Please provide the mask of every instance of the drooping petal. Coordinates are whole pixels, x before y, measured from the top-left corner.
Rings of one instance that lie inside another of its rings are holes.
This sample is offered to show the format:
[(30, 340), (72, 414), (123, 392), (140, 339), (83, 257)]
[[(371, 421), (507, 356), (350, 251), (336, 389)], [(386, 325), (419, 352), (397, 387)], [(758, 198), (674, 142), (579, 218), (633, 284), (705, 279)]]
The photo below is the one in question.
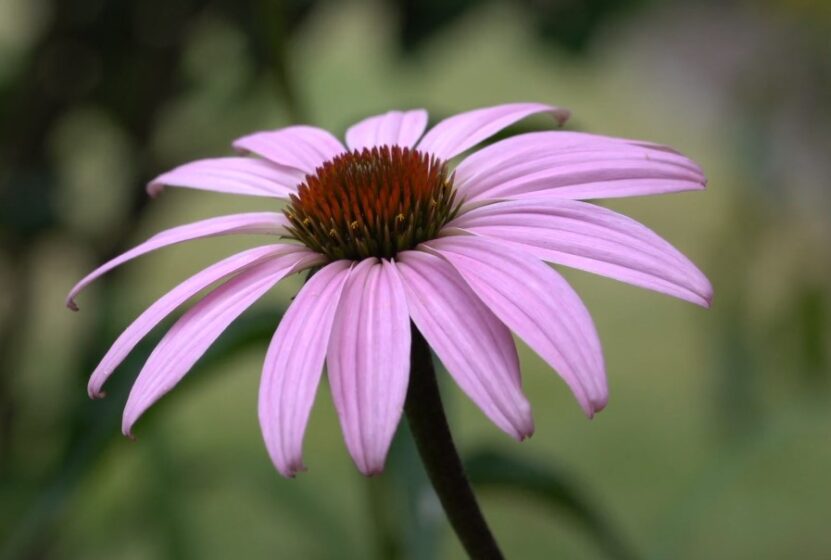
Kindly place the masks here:
[(354, 268), (345, 287), (335, 319), (327, 356), (327, 367), (333, 398), (341, 423), (347, 446), (359, 470), (366, 476), (382, 472), (387, 453), (402, 413), (408, 387), (410, 351), (410, 322), (405, 295), (399, 278), (390, 262), (366, 259)]
[(587, 415), (591, 416), (606, 405), (608, 394), (603, 358), (599, 340), (592, 319), (579, 297), (558, 273), (533, 256), (497, 241), (470, 236), (453, 236), (439, 239), (423, 245), (435, 251), (451, 263), (490, 310), (560, 374), (572, 391)]
[(467, 157), (456, 169), (454, 185), (467, 203), (488, 199), (542, 197), (585, 199), (633, 196), (704, 189), (707, 179), (696, 163), (669, 148), (654, 144), (574, 132), (549, 131), (519, 135), (493, 144)]
[(421, 151), (432, 153), (438, 158), (446, 161), (483, 141), (507, 127), (533, 114), (544, 112), (550, 113), (561, 126), (568, 118), (570, 114), (567, 110), (539, 103), (512, 103), (464, 112), (445, 119), (428, 131), (416, 147)]
[(683, 299), (708, 308), (712, 295), (712, 287), (702, 272), (688, 259), (671, 245), (645, 226), (625, 216), (593, 204), (563, 199), (547, 199), (532, 201), (522, 200), (497, 203), (471, 210), (448, 224), (475, 234), (522, 244), (524, 250), (545, 260), (595, 273)]
[(73, 287), (67, 297), (66, 306), (73, 310), (78, 310), (74, 300), (85, 287), (104, 274), (130, 260), (160, 248), (195, 239), (231, 234), (260, 234), (283, 235), (287, 233), (284, 229), (288, 222), (283, 213), (262, 212), (230, 215), (212, 218), (176, 227), (160, 232), (139, 245), (102, 265), (86, 276)]
[(428, 115), (426, 111), (422, 109), (407, 111), (390, 111), (384, 114), (373, 116), (358, 122), (347, 130), (346, 135), (347, 146), (352, 150), (387, 145), (392, 146), (413, 147), (422, 135), (427, 125)]
[(254, 153), (278, 164), (294, 168), (306, 174), (313, 174), (316, 168), (326, 161), (346, 150), (339, 140), (327, 131), (316, 127), (301, 125), (296, 125), (272, 131), (264, 131), (251, 134), (238, 139), (233, 144), (234, 148)]
[(496, 425), (514, 438), (521, 440), (531, 435), (534, 428), (530, 406), (521, 388), (518, 359), (515, 346), (509, 330), (482, 302), (453, 268), (443, 259), (423, 251), (406, 251), (398, 254), (396, 266), (404, 284), (410, 315), (417, 327), (459, 386)]
[(148, 184), (147, 189), (150, 196), (157, 196), (166, 186), (181, 187), (236, 194), (285, 198), (296, 192), (296, 188), (303, 180), (304, 174), (292, 168), (282, 167), (266, 161), (249, 157), (225, 157), (194, 161), (180, 166), (159, 176)]
[(193, 296), (216, 282), (243, 271), (264, 260), (284, 254), (309, 251), (299, 245), (269, 245), (251, 249), (231, 256), (203, 270), (186, 280), (164, 295), (144, 311), (118, 338), (92, 373), (88, 386), (89, 395), (93, 398), (103, 397), (102, 386), (113, 372), (141, 339), (174, 310)]
[(351, 261), (342, 260), (331, 263), (312, 276), (300, 291), (280, 323), (266, 355), (259, 395), (259, 419), (266, 447), (275, 466), (282, 475), (290, 477), (304, 468), (302, 461), (302, 443), (308, 419), (322, 371), (334, 318), (345, 282), (350, 272)]
[(239, 274), (206, 296), (179, 319), (161, 340), (148, 359), (131, 390), (123, 415), (122, 430), (125, 435), (131, 436), (133, 426), (140, 416), (153, 404), (176, 385), (233, 320), (249, 307), (275, 284), (288, 275), (308, 267), (319, 261), (319, 255), (312, 252), (300, 250), (284, 254), (258, 264)]

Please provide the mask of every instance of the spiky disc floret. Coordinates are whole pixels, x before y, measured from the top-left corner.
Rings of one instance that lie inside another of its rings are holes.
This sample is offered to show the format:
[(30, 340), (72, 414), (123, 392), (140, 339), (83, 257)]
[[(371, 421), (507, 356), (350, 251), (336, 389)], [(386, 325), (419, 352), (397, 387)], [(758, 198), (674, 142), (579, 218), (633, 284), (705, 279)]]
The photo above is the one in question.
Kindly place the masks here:
[(318, 167), (314, 175), (307, 175), (284, 211), (291, 224), (289, 230), (294, 237), (310, 248), (333, 259), (360, 259), (370, 257), (393, 258), (397, 252), (413, 248), (421, 242), (435, 238), (441, 229), (458, 211), (459, 204), (455, 202), (455, 192), (445, 164), (434, 157), (410, 148), (382, 146), (344, 153)]

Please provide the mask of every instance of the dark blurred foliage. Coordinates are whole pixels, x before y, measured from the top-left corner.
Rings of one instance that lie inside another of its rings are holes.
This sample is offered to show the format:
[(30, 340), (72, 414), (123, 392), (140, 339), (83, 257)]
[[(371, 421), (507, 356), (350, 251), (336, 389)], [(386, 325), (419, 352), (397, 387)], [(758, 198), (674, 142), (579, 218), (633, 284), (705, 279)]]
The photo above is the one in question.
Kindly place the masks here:
[(548, 464), (521, 459), (493, 449), (481, 449), (470, 453), (465, 462), (466, 469), (472, 483), (477, 490), (493, 490), (525, 495), (529, 499), (539, 501), (546, 506), (565, 513), (592, 537), (593, 542), (610, 558), (620, 560), (633, 560), (639, 557), (618, 531), (602, 514), (602, 508), (595, 505), (569, 473), (563, 472)]
[[(260, 71), (283, 70), (281, 43), (290, 33), (308, 12), (312, 3), (302, 1), (281, 3), (189, 0), (126, 2), (99, 0), (63, 0), (52, 2), (50, 24), (29, 53), (27, 62), (20, 65), (18, 74), (2, 84), (0, 112), (0, 165), (3, 169), (0, 205), (4, 237), (15, 246), (56, 223), (52, 195), (54, 177), (45, 154), (47, 136), (62, 115), (77, 104), (92, 104), (104, 110), (129, 132), (138, 147), (143, 147), (155, 125), (160, 107), (185, 87), (178, 73), (185, 35), (182, 31), (196, 17), (207, 10), (215, 10), (244, 30), (254, 62)], [(143, 162), (142, 184), (158, 169), (145, 154), (137, 154)], [(136, 211), (147, 200), (141, 188), (134, 190)]]
[[(582, 54), (589, 48), (598, 29), (612, 22), (618, 17), (630, 13), (646, 0), (520, 0), (517, 4), (522, 6), (536, 33), (547, 42), (574, 54)], [(469, 12), (495, 0), (388, 0), (398, 13), (400, 45), (405, 53), (415, 51), (438, 33), (455, 23)]]
[(590, 1), (574, 0), (522, 0), (528, 6), (530, 18), (535, 24), (540, 35), (548, 43), (576, 54), (583, 54), (589, 49), (599, 29), (612, 24), (618, 19), (630, 15), (650, 0), (594, 0)]

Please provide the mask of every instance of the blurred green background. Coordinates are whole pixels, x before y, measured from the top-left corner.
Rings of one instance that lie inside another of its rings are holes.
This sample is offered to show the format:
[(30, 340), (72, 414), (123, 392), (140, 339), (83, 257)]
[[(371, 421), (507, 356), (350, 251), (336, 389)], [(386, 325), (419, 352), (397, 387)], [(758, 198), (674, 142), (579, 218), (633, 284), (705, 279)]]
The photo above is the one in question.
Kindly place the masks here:
[(257, 384), (267, 339), (301, 279), (289, 280), (231, 328), (186, 380), (140, 422), (135, 443), (120, 436), (120, 408), (157, 332), (115, 373), (104, 401), (86, 399), (86, 377), (121, 329), (158, 296), (197, 269), (253, 242), (249, 239), (211, 240), (160, 251), (111, 274), (80, 298), (81, 313), (71, 314), (62, 304), (69, 287), (96, 264), (163, 228), (212, 215), (265, 208), (263, 200), (177, 190), (150, 202), (141, 185), (161, 171), (191, 159), (228, 154), (230, 140), (249, 131), (306, 121), (341, 133), (356, 119), (393, 108), (427, 107), (433, 122), (455, 112), (508, 101), (548, 101), (573, 110), (570, 128), (668, 143), (700, 162), (711, 180), (708, 191), (608, 203), (658, 231), (701, 266), (716, 288), (712, 311), (582, 273), (565, 271), (592, 311), (605, 347), (611, 390), (609, 407), (587, 422), (561, 380), (521, 346), (524, 383), (536, 416), (537, 434), (521, 445), (500, 434), (450, 382), (443, 391), (459, 447), (469, 458), (484, 511), (509, 558), (824, 559), (831, 557), (831, 370), (831, 158), (831, 3), (823, 0), (650, 1), (646, 0), (403, 1), (0, 0), (0, 559), (462, 558), (404, 432), (399, 434), (383, 477), (364, 480), (350, 463), (326, 386), (320, 389), (306, 440), (307, 473), (290, 482), (276, 475), (264, 450), (256, 417)]

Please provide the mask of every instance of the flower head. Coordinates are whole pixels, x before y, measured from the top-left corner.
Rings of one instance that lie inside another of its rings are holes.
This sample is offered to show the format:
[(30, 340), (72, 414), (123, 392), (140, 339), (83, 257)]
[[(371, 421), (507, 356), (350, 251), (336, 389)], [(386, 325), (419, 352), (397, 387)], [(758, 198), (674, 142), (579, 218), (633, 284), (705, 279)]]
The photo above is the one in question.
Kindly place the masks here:
[(588, 311), (567, 282), (544, 261), (578, 268), (708, 306), (712, 292), (709, 282), (689, 260), (642, 224), (582, 200), (704, 189), (705, 179), (698, 165), (670, 148), (644, 142), (574, 132), (554, 131), (523, 134), (494, 143), (466, 157), (452, 171), (448, 162), (509, 125), (535, 113), (550, 113), (561, 124), (569, 113), (548, 105), (523, 103), (479, 109), (447, 118), (426, 133), (426, 111), (391, 112), (359, 122), (346, 132), (346, 146), (328, 132), (306, 125), (247, 135), (233, 144), (244, 155), (194, 161), (161, 175), (147, 187), (152, 196), (171, 186), (287, 200), (283, 211), (248, 213), (212, 218), (164, 231), (93, 271), (71, 290), (66, 304), (75, 310), (75, 296), (96, 278), (124, 262), (162, 247), (202, 237), (245, 233), (272, 234), (276, 242), (230, 256), (187, 279), (150, 306), (119, 337), (90, 377), (89, 395), (101, 397), (103, 383), (138, 342), (167, 315), (197, 293), (220, 283), (177, 320), (148, 358), (131, 391), (124, 413), (123, 432), (129, 435), (140, 415), (178, 382), (233, 320), (284, 277), (309, 268), (320, 268), (304, 285), (279, 323), (266, 355), (259, 396), (259, 417), (267, 449), (278, 470), (287, 477), (302, 469), (302, 440), (324, 363), (349, 452), (363, 474), (380, 472), (402, 412), (408, 383), (412, 320), (458, 385), (496, 426), (520, 441), (534, 432), (531, 408), (522, 390), (513, 332), (539, 354), (565, 381), (589, 417), (606, 405), (608, 391), (600, 342)]
[(333, 260), (342, 259), (360, 260), (368, 257), (393, 258), (398, 252), (415, 248), (419, 243), (437, 238), (442, 227), (458, 212), (452, 181), (448, 176), (446, 165), (429, 154), (407, 147), (385, 146), (347, 152), (324, 163), (297, 188), (284, 212), (290, 223), (287, 229), (292, 237)]

